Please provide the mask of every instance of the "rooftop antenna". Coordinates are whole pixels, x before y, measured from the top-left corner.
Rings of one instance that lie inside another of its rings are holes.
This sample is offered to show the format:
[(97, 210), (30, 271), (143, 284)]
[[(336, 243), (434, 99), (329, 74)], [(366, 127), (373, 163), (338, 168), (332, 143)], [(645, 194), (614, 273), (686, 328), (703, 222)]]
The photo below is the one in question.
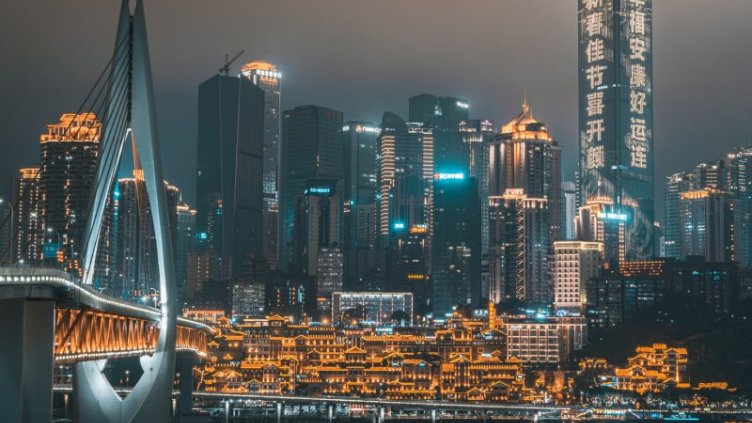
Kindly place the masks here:
[(232, 59), (230, 59), (228, 54), (225, 55), (225, 62), (223, 67), (219, 68), (218, 72), (224, 76), (228, 76), (229, 75), (230, 67), (243, 53), (244, 55), (244, 50), (242, 50), (236, 54)]

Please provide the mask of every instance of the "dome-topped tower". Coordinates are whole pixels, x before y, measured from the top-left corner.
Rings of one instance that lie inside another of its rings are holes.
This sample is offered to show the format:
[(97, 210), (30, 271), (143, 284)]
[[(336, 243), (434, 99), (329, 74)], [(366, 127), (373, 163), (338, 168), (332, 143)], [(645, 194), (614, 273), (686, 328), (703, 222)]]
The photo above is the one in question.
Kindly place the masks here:
[(504, 139), (511, 139), (515, 140), (522, 139), (538, 140), (551, 142), (555, 141), (549, 133), (544, 123), (537, 121), (533, 115), (532, 109), (525, 98), (522, 105), (522, 111), (513, 119), (501, 127), (501, 134)]

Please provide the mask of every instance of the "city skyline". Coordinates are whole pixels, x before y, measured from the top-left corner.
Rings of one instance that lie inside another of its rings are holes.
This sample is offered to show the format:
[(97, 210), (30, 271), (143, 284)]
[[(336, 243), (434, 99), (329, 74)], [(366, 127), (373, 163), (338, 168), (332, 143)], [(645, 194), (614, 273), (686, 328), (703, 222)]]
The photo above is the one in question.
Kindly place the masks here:
[[(562, 147), (564, 180), (572, 180), (577, 154), (576, 77), (576, 2), (529, 2), (515, 5), (479, 2), (466, 10), (447, 3), (432, 3), (430, 19), (414, 24), (416, 33), (425, 28), (432, 35), (455, 23), (452, 17), (462, 11), (463, 20), (474, 21), (473, 28), (447, 44), (436, 43), (427, 35), (413, 37), (412, 32), (388, 35), (379, 31), (378, 22), (386, 18), (395, 22), (412, 21), (421, 8), (417, 1), (403, 7), (391, 2), (361, 7), (333, 2), (302, 3), (284, 2), (280, 5), (259, 5), (245, 13), (245, 6), (228, 1), (228, 8), (237, 7), (240, 13), (227, 13), (227, 7), (211, 11), (206, 22), (222, 27), (209, 41), (194, 39), (186, 31), (190, 16), (206, 8), (200, 4), (186, 4), (180, 11), (184, 18), (166, 34), (156, 25), (150, 32), (156, 48), (177, 44), (175, 38), (183, 36), (196, 47), (189, 56), (171, 48), (153, 58), (158, 113), (164, 123), (160, 127), (168, 157), (180, 157), (182, 162), (195, 163), (197, 83), (211, 76), (223, 63), (224, 54), (247, 50), (232, 71), (239, 74), (241, 63), (262, 58), (276, 64), (285, 77), (284, 111), (300, 104), (318, 104), (345, 112), (345, 120), (358, 119), (377, 121), (385, 109), (406, 116), (406, 98), (424, 92), (468, 98), (472, 116), (502, 122), (517, 110), (525, 86), (538, 115), (547, 122)], [(749, 3), (728, 1), (713, 5), (712, 11), (700, 2), (662, 2), (654, 6), (654, 41), (655, 129), (656, 169), (654, 181), (657, 216), (662, 217), (664, 177), (750, 141), (743, 124), (750, 111), (743, 101), (749, 88), (741, 78), (752, 65), (749, 35), (740, 29), (752, 13)], [(3, 68), (3, 91), (6, 96), (0, 118), (15, 148), (1, 160), (4, 180), (10, 180), (18, 166), (33, 163), (37, 132), (61, 113), (72, 111), (103, 64), (94, 59), (109, 48), (111, 28), (104, 22), (94, 22), (87, 32), (98, 35), (85, 44), (87, 53), (60, 54), (60, 48), (43, 55), (37, 53), (55, 41), (64, 45), (68, 36), (81, 42), (82, 33), (74, 29), (61, 39), (40, 31), (32, 35), (19, 58), (25, 66)], [(306, 12), (327, 14), (339, 20), (369, 15), (348, 42), (368, 41), (357, 48), (326, 48), (342, 45), (324, 25), (298, 22), (297, 16), (309, 16)], [(187, 200), (193, 203), (195, 189), (193, 169), (168, 159), (165, 164), (165, 176), (183, 189)], [(48, 4), (49, 17), (39, 16), (42, 28), (48, 18), (74, 12), (79, 8)], [(295, 45), (295, 35), (307, 30), (316, 35), (305, 52)], [(171, 8), (155, 3), (149, 20), (163, 21)], [(115, 5), (79, 5), (95, 15), (111, 13)], [(37, 74), (45, 69), (35, 56), (59, 65), (60, 74)], [(26, 32), (11, 23), (3, 26), (4, 40)], [(509, 27), (501, 30), (487, 21), (508, 15)], [(712, 70), (720, 76), (714, 84), (700, 84), (698, 80)], [(672, 148), (678, 148), (691, 141), (693, 154), (672, 154)], [(234, 22), (242, 17), (259, 24), (252, 30)], [(723, 130), (708, 122), (721, 115), (725, 121)], [(450, 48), (457, 55), (440, 55), (440, 44)], [(543, 52), (537, 55), (521, 54), (520, 47)], [(33, 13), (33, 9), (21, 4), (18, 15)], [(421, 45), (422, 53), (411, 58), (407, 52)], [(38, 100), (53, 88), (60, 95)], [(350, 63), (358, 72), (339, 72)], [(531, 29), (546, 19), (545, 31)], [(700, 54), (712, 60), (697, 61), (692, 54)], [(396, 59), (405, 64), (399, 67), (388, 65)], [(520, 34), (525, 36), (525, 43), (515, 43)], [(499, 9), (499, 15), (479, 11)], [(24, 118), (17, 118), (17, 110), (23, 110)], [(34, 103), (34, 113), (24, 110)], [(260, 16), (273, 16), (263, 23)], [(712, 63), (728, 64), (717, 69)], [(691, 65), (692, 72), (681, 71)]]

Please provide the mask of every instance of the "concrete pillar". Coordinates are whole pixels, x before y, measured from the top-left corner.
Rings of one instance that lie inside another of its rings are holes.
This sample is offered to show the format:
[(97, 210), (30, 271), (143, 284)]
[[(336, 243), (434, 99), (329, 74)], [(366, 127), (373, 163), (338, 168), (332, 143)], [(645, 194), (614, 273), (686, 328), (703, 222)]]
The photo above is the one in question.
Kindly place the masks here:
[(431, 420), (432, 422), (436, 422), (437, 420), (437, 410), (433, 409), (435, 410), (431, 410)]
[(52, 421), (52, 386), (54, 362), (54, 353), (55, 309), (53, 301), (38, 301), (23, 299), (11, 299), (0, 301), (0, 382), (0, 421), (31, 423)]
[(227, 400), (225, 402), (225, 423), (229, 423), (230, 421), (230, 402), (231, 401)]
[(276, 405), (276, 409), (277, 423), (281, 423), (284, 415), (284, 403), (282, 402), (277, 402)]
[(327, 407), (327, 411), (328, 419), (330, 422), (333, 421), (334, 415), (334, 407), (332, 404), (328, 404)]
[(178, 389), (179, 389), (178, 405), (177, 406), (179, 415), (183, 415), (190, 414), (192, 410), (193, 392), (194, 381), (193, 374), (193, 366), (199, 363), (195, 357), (179, 357), (176, 361), (176, 372), (180, 374)]

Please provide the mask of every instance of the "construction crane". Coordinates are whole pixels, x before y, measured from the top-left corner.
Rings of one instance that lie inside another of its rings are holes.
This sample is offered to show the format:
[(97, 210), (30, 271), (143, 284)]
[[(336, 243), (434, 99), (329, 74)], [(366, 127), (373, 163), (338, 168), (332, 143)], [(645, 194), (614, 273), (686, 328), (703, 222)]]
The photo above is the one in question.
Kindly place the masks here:
[(224, 66), (219, 69), (218, 72), (223, 75), (228, 76), (229, 75), (230, 67), (234, 61), (235, 62), (243, 53), (244, 55), (244, 50), (241, 50), (240, 52), (235, 55), (231, 60), (229, 57), (229, 55), (225, 54), (225, 62)]

